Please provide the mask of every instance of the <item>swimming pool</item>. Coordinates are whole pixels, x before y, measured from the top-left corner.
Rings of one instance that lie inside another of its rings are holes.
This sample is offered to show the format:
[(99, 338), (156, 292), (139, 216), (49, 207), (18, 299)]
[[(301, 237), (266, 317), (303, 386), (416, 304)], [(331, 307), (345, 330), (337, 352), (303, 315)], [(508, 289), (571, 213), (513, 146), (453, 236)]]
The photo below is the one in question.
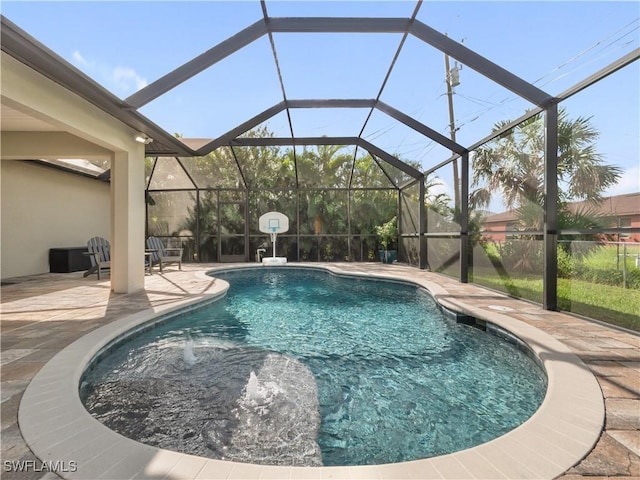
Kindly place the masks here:
[(318, 271), (283, 268), (263, 268), (215, 274), (232, 284), (226, 298), (198, 311), (174, 319), (121, 345), (84, 376), (84, 397), (88, 410), (112, 429), (148, 444), (199, 455), (255, 463), (299, 465), (350, 465), (390, 463), (450, 453), (491, 440), (523, 423), (539, 406), (545, 393), (546, 377), (537, 363), (519, 344), (446, 319), (430, 296), (415, 285), (339, 277)]

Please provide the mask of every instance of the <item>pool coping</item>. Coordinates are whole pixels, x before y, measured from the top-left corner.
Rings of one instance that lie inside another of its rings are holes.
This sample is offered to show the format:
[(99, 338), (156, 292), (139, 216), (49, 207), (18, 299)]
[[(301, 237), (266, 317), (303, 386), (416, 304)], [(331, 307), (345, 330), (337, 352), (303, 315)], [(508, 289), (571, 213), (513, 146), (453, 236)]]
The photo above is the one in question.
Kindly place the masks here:
[[(65, 472), (57, 471), (62, 478), (168, 478), (230, 479), (269, 478), (377, 478), (381, 479), (416, 478), (517, 478), (528, 479), (553, 478), (563, 473), (589, 453), (598, 440), (604, 424), (604, 403), (599, 385), (592, 373), (570, 349), (546, 333), (500, 311), (490, 313), (465, 302), (449, 299), (449, 292), (437, 283), (388, 269), (381, 273), (349, 272), (349, 265), (289, 265), (289, 267), (323, 269), (339, 275), (385, 279), (414, 283), (427, 289), (444, 307), (494, 324), (510, 332), (527, 344), (545, 367), (548, 378), (548, 389), (542, 404), (530, 419), (505, 435), (473, 448), (437, 457), (394, 464), (345, 467), (292, 467), (257, 465), (217, 460), (170, 451), (142, 444), (117, 434), (93, 418), (81, 403), (77, 387), (86, 367), (98, 352), (115, 338), (137, 326), (180, 309), (224, 296), (228, 287), (225, 281), (215, 281), (205, 293), (168, 307), (150, 309), (122, 318), (89, 333), (62, 350), (41, 369), (26, 389), (19, 408), (18, 421), (25, 441), (39, 459), (74, 466)], [(241, 268), (256, 268), (255, 264), (214, 267), (211, 272)]]

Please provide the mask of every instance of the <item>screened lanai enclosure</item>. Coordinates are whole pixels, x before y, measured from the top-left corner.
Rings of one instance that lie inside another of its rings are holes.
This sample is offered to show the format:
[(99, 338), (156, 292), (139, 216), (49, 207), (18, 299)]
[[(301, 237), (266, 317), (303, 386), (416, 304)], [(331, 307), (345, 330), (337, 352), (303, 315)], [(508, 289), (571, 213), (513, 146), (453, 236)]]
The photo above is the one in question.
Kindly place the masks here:
[[(378, 228), (386, 224), (398, 227), (391, 246), (398, 251), (398, 262), (430, 270), (536, 302), (551, 310), (560, 308), (637, 329), (640, 301), (639, 16), (637, 6), (629, 2), (294, 2), (197, 2), (202, 12), (189, 15), (190, 35), (173, 37), (175, 58), (154, 49), (153, 39), (139, 39), (154, 63), (148, 74), (155, 79), (122, 96), (125, 108), (141, 116), (137, 127), (146, 137), (146, 234), (184, 247), (184, 262), (255, 262), (263, 249), (270, 253), (269, 238), (257, 228), (260, 215), (278, 210), (289, 217), (290, 230), (278, 237), (278, 254), (293, 262), (380, 262)], [(154, 3), (154, 15), (179, 15), (171, 2)], [(625, 299), (610, 305), (592, 300), (596, 296)]]
[[(417, 198), (404, 198), (412, 185), (419, 185), (422, 175), (414, 168), (407, 165), (393, 166), (357, 146), (337, 145), (301, 146), (296, 148), (277, 146), (250, 146), (257, 137), (249, 136), (233, 142), (240, 145), (222, 147), (203, 157), (158, 157), (149, 161), (149, 181), (147, 193), (148, 234), (178, 240), (186, 250), (185, 254), (190, 261), (217, 262), (254, 261), (259, 249), (271, 250), (269, 236), (258, 230), (258, 216), (270, 211), (281, 211), (291, 220), (288, 232), (279, 236), (278, 253), (292, 261), (373, 261), (377, 259), (376, 227), (399, 217), (404, 230), (418, 232)], [(404, 257), (419, 263), (419, 248), (400, 242)]]

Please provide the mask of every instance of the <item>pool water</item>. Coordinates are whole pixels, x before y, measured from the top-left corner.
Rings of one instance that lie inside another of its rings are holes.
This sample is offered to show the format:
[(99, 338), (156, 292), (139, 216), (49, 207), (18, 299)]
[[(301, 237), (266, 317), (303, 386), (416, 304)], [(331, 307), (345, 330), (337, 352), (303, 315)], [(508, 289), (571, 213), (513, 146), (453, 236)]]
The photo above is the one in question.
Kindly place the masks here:
[(215, 273), (231, 284), (227, 297), (202, 309), (181, 315), (120, 345), (85, 374), (81, 390), (86, 407), (95, 417), (119, 433), (147, 444), (208, 457), (263, 464), (298, 465), (356, 465), (398, 462), (445, 454), (478, 445), (506, 433), (530, 417), (540, 405), (546, 390), (546, 376), (538, 364), (515, 344), (480, 330), (445, 318), (428, 292), (408, 284), (340, 277), (319, 270), (267, 267)]

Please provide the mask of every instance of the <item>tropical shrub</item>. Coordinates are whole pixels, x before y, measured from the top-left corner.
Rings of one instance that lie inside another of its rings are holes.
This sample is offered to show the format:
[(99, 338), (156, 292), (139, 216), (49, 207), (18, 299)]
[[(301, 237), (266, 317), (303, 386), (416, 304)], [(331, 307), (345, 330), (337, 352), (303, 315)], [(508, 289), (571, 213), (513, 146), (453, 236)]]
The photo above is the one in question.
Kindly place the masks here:
[(558, 248), (557, 253), (557, 262), (558, 276), (562, 278), (571, 278), (576, 268), (576, 262), (574, 258), (571, 253), (567, 251), (563, 248)]
[(511, 269), (516, 272), (535, 274), (542, 274), (543, 268), (543, 246), (541, 241), (523, 238), (509, 239), (502, 244), (500, 251), (502, 262)]

